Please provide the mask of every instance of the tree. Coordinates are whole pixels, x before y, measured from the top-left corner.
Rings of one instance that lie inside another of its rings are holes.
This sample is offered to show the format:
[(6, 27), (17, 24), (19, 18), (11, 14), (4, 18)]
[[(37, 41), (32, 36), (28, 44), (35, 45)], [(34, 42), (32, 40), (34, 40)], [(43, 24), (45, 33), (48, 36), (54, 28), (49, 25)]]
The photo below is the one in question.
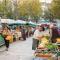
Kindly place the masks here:
[(53, 14), (54, 18), (60, 19), (60, 0), (53, 0), (51, 4), (50, 10), (51, 8), (51, 13)]
[(49, 10), (45, 10), (44, 13), (43, 17), (46, 21), (46, 19), (52, 21), (54, 17), (51, 12), (49, 8), (47, 9)]
[(0, 3), (0, 16), (4, 15), (3, 14), (3, 6), (1, 1)]
[(1, 17), (12, 18), (12, 4), (11, 0), (2, 0), (0, 3), (0, 13)]
[(20, 19), (28, 19), (28, 15), (29, 17), (28, 12), (28, 7), (29, 9), (28, 5), (28, 1), (26, 4), (26, 1), (23, 1), (23, 3), (18, 5), (18, 7)]
[(2, 2), (0, 2), (0, 15), (2, 15), (3, 17), (3, 15), (8, 18), (20, 19), (24, 19), (25, 20), (26, 19), (27, 21), (30, 15), (31, 19), (36, 20), (36, 21), (40, 18), (42, 10), (41, 9), (41, 5), (39, 1), (40, 0), (13, 0), (13, 2), (12, 4), (12, 0), (2, 0)]
[(9, 0), (6, 8), (7, 8), (6, 15), (8, 18), (13, 18), (13, 14), (12, 7), (13, 9), (12, 4), (11, 0)]
[(40, 18), (42, 10), (41, 8), (41, 4), (40, 4), (39, 0), (32, 0), (31, 3), (31, 8), (30, 6), (31, 10), (30, 8), (30, 14), (32, 18), (32, 19), (36, 20), (36, 23), (39, 18)]
[(15, 20), (19, 18), (19, 13), (18, 10), (19, 12), (18, 7), (18, 3), (19, 5), (18, 0), (13, 0), (13, 17)]
[[(39, 1), (40, 0), (24, 0), (26, 1), (23, 0), (23, 2), (19, 4), (19, 8), (20, 18), (28, 19), (30, 15), (31, 19), (38, 21), (37, 20), (40, 18), (42, 10), (41, 9), (41, 5)], [(21, 1), (20, 0), (20, 2), (21, 2)]]

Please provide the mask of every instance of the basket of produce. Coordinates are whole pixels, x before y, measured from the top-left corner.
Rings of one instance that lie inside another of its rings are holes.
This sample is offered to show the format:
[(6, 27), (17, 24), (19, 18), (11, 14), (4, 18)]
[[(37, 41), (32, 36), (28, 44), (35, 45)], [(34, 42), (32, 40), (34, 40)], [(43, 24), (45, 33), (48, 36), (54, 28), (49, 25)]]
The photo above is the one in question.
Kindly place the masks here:
[(47, 53), (43, 54), (45, 53), (36, 53), (35, 55), (36, 57), (40, 57), (47, 58), (52, 56), (52, 54)]
[(46, 48), (50, 51), (54, 51), (53, 52), (57, 49), (58, 46), (51, 43), (50, 42), (47, 46), (46, 44)]
[(41, 39), (39, 42), (38, 48), (41, 49), (45, 49), (47, 47), (45, 47), (48, 43), (49, 45), (49, 37), (47, 36), (45, 36), (42, 38)]

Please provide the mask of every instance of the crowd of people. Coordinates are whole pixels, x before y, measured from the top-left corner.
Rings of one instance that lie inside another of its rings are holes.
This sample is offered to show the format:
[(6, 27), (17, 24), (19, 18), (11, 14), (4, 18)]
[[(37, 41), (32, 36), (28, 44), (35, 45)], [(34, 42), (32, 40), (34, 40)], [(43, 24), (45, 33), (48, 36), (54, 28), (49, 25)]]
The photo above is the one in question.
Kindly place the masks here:
[(58, 43), (57, 38), (60, 38), (60, 37), (57, 26), (51, 25), (49, 27), (48, 26), (46, 30), (45, 27), (39, 26), (38, 25), (34, 33), (33, 38), (32, 50), (36, 50), (37, 46), (38, 48), (39, 42), (44, 36), (44, 35), (48, 35), (49, 37), (49, 39), (51, 43), (56, 43), (57, 41)]
[(17, 26), (14, 30), (6, 26), (7, 27), (3, 27), (5, 28), (0, 29), (0, 33), (4, 39), (6, 48), (6, 51), (8, 51), (9, 45), (11, 39), (14, 41), (21, 40), (25, 41), (27, 37), (31, 37), (29, 36), (33, 35), (34, 29), (36, 28), (30, 27), (26, 27), (22, 26), (21, 28), (21, 26)]
[(36, 50), (37, 46), (38, 48), (39, 40), (41, 40), (41, 38), (45, 35), (43, 34), (47, 35), (46, 34), (50, 36), (50, 42), (51, 42), (55, 43), (56, 41), (57, 36), (58, 38), (58, 33), (56, 29), (57, 28), (52, 26), (46, 27), (39, 26), (35, 27), (26, 27), (22, 26), (21, 28), (21, 26), (17, 26), (14, 30), (6, 26), (7, 27), (5, 27), (1, 29), (0, 30), (0, 36), (1, 34), (4, 39), (7, 52), (9, 47), (9, 42), (12, 38), (13, 41), (21, 40), (25, 41), (27, 37), (29, 37), (33, 35), (33, 41), (32, 46), (32, 50)]

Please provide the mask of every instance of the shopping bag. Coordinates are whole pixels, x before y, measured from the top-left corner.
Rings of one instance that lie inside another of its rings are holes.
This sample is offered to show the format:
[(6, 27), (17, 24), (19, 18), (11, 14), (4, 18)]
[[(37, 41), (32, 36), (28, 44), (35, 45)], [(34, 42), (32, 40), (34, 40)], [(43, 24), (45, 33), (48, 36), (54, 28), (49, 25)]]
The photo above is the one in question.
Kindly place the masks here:
[(9, 35), (6, 37), (6, 40), (11, 40), (12, 37)]

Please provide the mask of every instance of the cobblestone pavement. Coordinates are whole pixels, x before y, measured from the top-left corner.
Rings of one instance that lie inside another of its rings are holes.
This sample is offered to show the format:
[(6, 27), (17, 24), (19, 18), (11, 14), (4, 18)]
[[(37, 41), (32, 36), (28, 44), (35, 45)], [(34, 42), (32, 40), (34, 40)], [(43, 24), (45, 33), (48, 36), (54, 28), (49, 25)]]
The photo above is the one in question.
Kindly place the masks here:
[(32, 60), (33, 56), (33, 52), (31, 48), (32, 46), (32, 38), (30, 37), (29, 39), (28, 37), (26, 41), (17, 41), (11, 44), (10, 45), (9, 51), (5, 51), (5, 47), (0, 48), (0, 60)]

